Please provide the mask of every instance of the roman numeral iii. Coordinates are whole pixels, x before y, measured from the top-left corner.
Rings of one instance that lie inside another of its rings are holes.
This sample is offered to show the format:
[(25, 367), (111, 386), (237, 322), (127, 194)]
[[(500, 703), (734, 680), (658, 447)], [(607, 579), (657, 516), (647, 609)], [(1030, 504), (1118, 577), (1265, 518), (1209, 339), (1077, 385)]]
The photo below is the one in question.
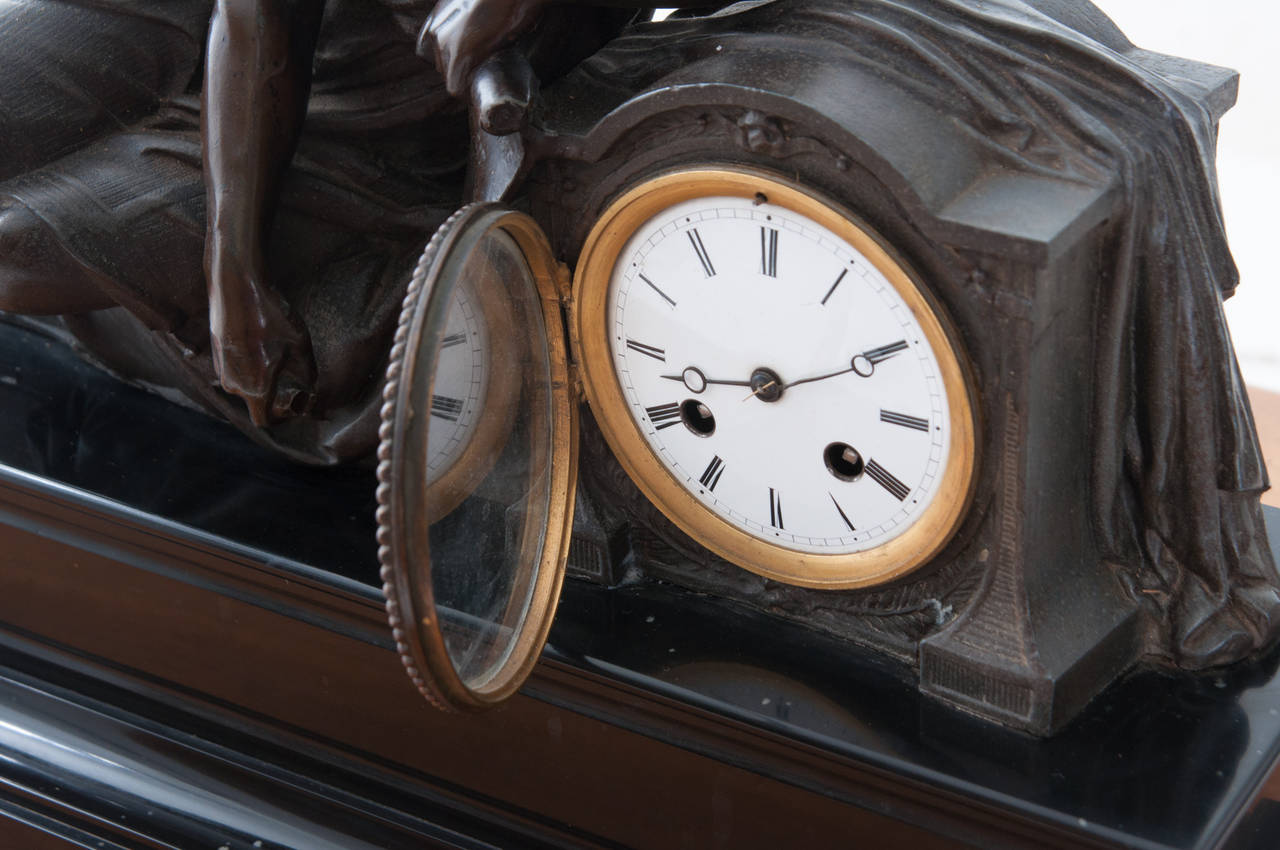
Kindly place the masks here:
[(880, 421), (887, 423), (925, 432), (929, 431), (929, 420), (922, 418), (884, 410), (880, 410)]
[(451, 421), (457, 421), (463, 407), (463, 400), (440, 395), (433, 395), (431, 401), (430, 414)]

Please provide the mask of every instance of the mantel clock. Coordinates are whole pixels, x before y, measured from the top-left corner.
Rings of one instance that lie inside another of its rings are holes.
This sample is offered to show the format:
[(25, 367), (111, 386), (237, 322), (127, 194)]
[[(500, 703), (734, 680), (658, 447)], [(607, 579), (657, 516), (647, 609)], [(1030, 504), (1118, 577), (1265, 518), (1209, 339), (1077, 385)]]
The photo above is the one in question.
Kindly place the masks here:
[[(1207, 515), (1170, 494), (1217, 484), (1194, 471), (1239, 443), (1189, 445), (1173, 434), (1194, 426), (1166, 397), (1201, 392), (1183, 372), (1155, 378), (1148, 364), (1193, 355), (1214, 365), (1221, 406), (1241, 409), (1225, 327), (1185, 317), (1213, 314), (1222, 293), (1175, 262), (1150, 260), (1161, 239), (1215, 250), (1221, 227), (1195, 203), (1180, 204), (1182, 174), (1138, 153), (1161, 145), (1207, 174), (1216, 120), (1234, 99), (1235, 74), (1135, 49), (1089, 4), (1030, 4), (1018, 10), (912, 15), (885, 9), (872, 21), (842, 11), (837, 32), (816, 3), (772, 2), (727, 15), (639, 27), (545, 90), (521, 133), (491, 139), (489, 178), (474, 181), (482, 203), (461, 210), (432, 239), (406, 300), (389, 373), (380, 459), (380, 542), (392, 621), (406, 666), (433, 701), (460, 709), (488, 706), (514, 690), (543, 643), (570, 548), (576, 479), (592, 515), (627, 531), (641, 571), (807, 624), (909, 664), (925, 692), (969, 712), (1042, 735), (1056, 730), (1105, 685), (1143, 658), (1192, 669), (1232, 661), (1274, 632), (1275, 570), (1255, 539), (1257, 499), (1224, 491)], [(505, 440), (469, 497), (449, 513), (423, 511), (422, 468), (449, 368), (449, 315), (464, 293), (483, 290), (516, 317), (486, 335), (506, 342), (502, 361), (519, 372), (500, 408), (477, 410), (478, 422), (501, 417)], [(1179, 547), (1180, 528), (1233, 526), (1240, 560), (1219, 570)], [(932, 62), (920, 39), (993, 70), (980, 84)], [(504, 173), (526, 187), (524, 213), (505, 206), (500, 151), (520, 153)], [(1064, 81), (1036, 44), (1051, 38), (1079, 73)], [(1215, 602), (1186, 590), (1223, 581), (1232, 588)], [(1251, 472), (1243, 460), (1230, 490), (1248, 491)], [(1095, 119), (1112, 128), (1105, 142), (1087, 141)], [(1155, 483), (1149, 469), (1166, 468), (1170, 450), (1178, 471)], [(779, 33), (810, 32), (803, 45)]]

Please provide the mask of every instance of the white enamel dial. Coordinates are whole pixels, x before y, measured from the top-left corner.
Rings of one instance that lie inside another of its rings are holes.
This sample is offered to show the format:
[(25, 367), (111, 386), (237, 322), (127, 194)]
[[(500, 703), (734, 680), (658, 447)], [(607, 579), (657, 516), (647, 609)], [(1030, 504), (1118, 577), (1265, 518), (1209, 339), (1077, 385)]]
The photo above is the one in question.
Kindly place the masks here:
[(456, 463), (476, 433), (488, 389), (490, 368), (489, 359), (490, 343), (484, 317), (467, 285), (459, 285), (453, 291), (435, 368), (429, 414), (427, 477), (429, 483), (436, 481)]
[(575, 280), (574, 319), (586, 394), (603, 433), (628, 475), (663, 513), (694, 539), (727, 559), (770, 578), (812, 587), (853, 588), (888, 582), (930, 562), (955, 534), (967, 510), (976, 470), (975, 422), (967, 373), (946, 318), (922, 285), (874, 234), (836, 204), (765, 172), (708, 167), (657, 174), (618, 197), (603, 212), (584, 244)]
[(807, 553), (851, 553), (874, 547), (901, 534), (930, 506), (946, 468), (951, 426), (937, 359), (911, 309), (882, 273), (855, 248), (807, 217), (771, 204), (727, 196), (699, 198), (672, 206), (643, 224), (623, 248), (610, 285), (611, 348), (620, 385), (631, 414), (651, 448), (673, 476), (718, 516), (756, 537)]

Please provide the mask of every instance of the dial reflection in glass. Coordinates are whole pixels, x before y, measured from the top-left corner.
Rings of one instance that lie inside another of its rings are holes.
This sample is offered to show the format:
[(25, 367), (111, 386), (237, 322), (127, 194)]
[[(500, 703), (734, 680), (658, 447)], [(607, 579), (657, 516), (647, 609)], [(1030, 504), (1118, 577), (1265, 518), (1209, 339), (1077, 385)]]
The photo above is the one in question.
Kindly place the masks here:
[[(485, 412), (486, 392), (494, 365), (488, 328), (469, 281), (464, 281), (455, 288), (449, 303), (448, 313), (438, 352), (429, 411), (427, 478), (429, 484), (436, 482), (452, 467), (475, 436), (479, 424), (486, 415), (492, 420), (495, 412)], [(497, 398), (490, 403), (501, 403)]]
[(449, 656), (461, 680), (477, 690), (506, 665), (530, 603), (538, 557), (546, 524), (548, 435), (546, 344), (529, 314), (539, 308), (536, 296), (528, 287), (529, 271), (516, 243), (499, 228), (488, 233), (461, 263), (439, 339), (430, 398), (426, 458), (429, 505), (432, 592)]
[(558, 282), (562, 273), (543, 235), (529, 216), (488, 203), (463, 207), (440, 227), (423, 253), (406, 296), (389, 363), (379, 450), (379, 540), (389, 615), (400, 659), (423, 694), (442, 709), (478, 710), (497, 705), (515, 692), (534, 667), (554, 615), (572, 518), (575, 430), (564, 333), (547, 333), (547, 321), (561, 322)]

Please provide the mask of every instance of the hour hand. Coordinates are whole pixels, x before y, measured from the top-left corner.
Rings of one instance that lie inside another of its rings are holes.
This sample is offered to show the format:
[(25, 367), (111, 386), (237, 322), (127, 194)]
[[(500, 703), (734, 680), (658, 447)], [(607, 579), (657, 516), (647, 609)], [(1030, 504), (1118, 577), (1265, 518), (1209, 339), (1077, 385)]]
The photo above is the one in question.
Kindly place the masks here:
[(691, 392), (700, 393), (704, 391), (708, 385), (751, 386), (751, 382), (746, 380), (724, 380), (707, 378), (703, 372), (696, 367), (691, 366), (686, 368), (678, 375), (662, 375), (661, 378), (682, 382)]

